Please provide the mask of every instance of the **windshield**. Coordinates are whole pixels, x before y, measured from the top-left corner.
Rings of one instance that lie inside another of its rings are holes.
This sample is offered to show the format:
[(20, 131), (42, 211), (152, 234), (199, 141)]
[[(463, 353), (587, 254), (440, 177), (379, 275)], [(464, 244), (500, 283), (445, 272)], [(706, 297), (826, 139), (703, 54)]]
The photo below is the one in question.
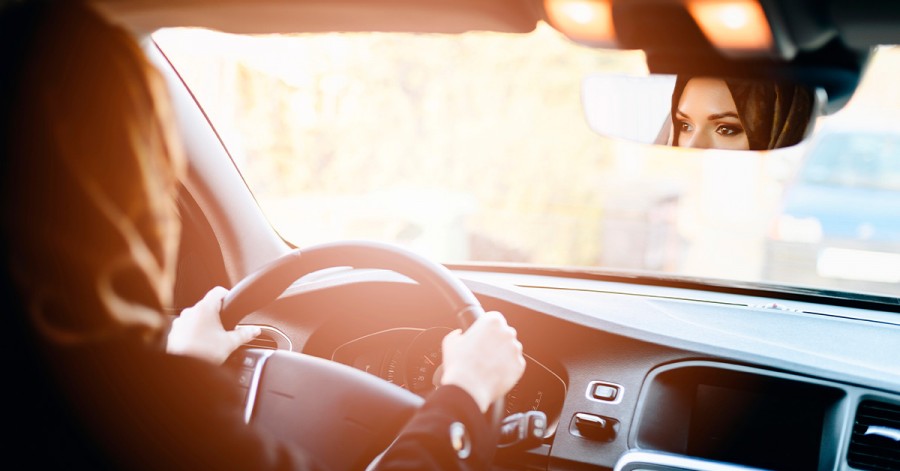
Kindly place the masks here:
[[(778, 234), (788, 233), (781, 210), (786, 189), (800, 172), (806, 145), (766, 152), (700, 151), (628, 143), (595, 134), (586, 122), (580, 94), (583, 79), (600, 74), (647, 75), (644, 57), (641, 52), (594, 49), (574, 44), (543, 23), (533, 33), (521, 35), (475, 32), (458, 35), (370, 33), (241, 36), (196, 29), (169, 29), (153, 36), (197, 96), (271, 223), (286, 240), (298, 246), (343, 239), (374, 239), (401, 244), (444, 263), (496, 262), (582, 269), (611, 269), (728, 280), (757, 281), (878, 293), (897, 293), (900, 279), (859, 280), (859, 268), (818, 270), (822, 250), (847, 242), (829, 239), (821, 230), (801, 248)], [(843, 162), (844, 150), (871, 154), (869, 158), (897, 171), (896, 143), (840, 141), (843, 147), (828, 145), (830, 156), (806, 171), (803, 178), (821, 178)], [(900, 109), (898, 100), (875, 92), (867, 102), (864, 93), (838, 114), (865, 113), (868, 107)], [(900, 233), (871, 247), (854, 240), (852, 249), (868, 253), (900, 253)], [(877, 58), (890, 64), (887, 75), (897, 77), (897, 54), (888, 49)], [(863, 85), (893, 88), (889, 81), (871, 79)], [(802, 219), (799, 227), (815, 232), (814, 224)], [(896, 190), (896, 176), (882, 176)]]
[(801, 179), (806, 183), (839, 187), (847, 187), (880, 189), (888, 191), (900, 191), (900, 134), (861, 132), (856, 133), (838, 132), (825, 135), (809, 154), (808, 161), (801, 174)]

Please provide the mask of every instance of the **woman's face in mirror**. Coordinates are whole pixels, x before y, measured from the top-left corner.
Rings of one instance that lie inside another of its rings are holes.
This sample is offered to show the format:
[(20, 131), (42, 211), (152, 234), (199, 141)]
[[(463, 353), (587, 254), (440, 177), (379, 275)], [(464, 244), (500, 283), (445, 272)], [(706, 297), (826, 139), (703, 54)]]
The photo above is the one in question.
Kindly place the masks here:
[(741, 123), (734, 100), (728, 87), (724, 80), (712, 78), (693, 78), (688, 81), (680, 98), (675, 115), (674, 125), (678, 128), (678, 141), (673, 144), (680, 147), (725, 149), (732, 150), (750, 150), (748, 137)]

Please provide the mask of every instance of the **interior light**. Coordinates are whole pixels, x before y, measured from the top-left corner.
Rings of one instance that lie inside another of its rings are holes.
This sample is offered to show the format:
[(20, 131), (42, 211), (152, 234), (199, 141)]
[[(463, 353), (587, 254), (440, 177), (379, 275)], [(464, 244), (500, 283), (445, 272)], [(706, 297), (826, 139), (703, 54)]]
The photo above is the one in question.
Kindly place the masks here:
[(771, 51), (774, 43), (770, 27), (760, 3), (755, 0), (688, 0), (687, 8), (708, 40), (718, 49), (729, 55), (740, 55), (746, 53), (764, 52)]
[(615, 37), (612, 16), (611, 0), (544, 0), (544, 7), (551, 25), (568, 37), (576, 41), (593, 45), (613, 45)]

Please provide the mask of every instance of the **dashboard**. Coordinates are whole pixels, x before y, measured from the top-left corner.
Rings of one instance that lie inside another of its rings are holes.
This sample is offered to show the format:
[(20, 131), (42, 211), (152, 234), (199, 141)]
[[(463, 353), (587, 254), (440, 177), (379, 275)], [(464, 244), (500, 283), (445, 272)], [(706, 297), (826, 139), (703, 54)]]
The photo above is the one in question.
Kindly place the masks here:
[[(900, 332), (895, 313), (798, 301), (784, 301), (749, 295), (611, 281), (492, 271), (455, 270), (487, 310), (499, 310), (517, 330), (526, 355), (526, 374), (506, 398), (507, 412), (543, 410), (551, 424), (540, 447), (498, 457), (501, 465), (513, 469), (707, 470), (756, 469), (803, 470), (900, 469), (900, 361)], [(432, 308), (413, 282), (391, 272), (351, 270), (296, 284), (277, 304), (245, 321), (278, 327), (299, 351), (347, 365), (425, 397), (433, 389), (440, 370), (440, 339), (455, 326)]]

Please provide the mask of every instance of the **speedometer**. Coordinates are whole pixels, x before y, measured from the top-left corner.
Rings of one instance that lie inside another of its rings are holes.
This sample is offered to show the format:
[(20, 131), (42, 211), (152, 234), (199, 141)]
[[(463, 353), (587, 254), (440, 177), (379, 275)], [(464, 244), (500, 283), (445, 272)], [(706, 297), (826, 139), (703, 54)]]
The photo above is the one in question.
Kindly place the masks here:
[(441, 346), (442, 340), (452, 329), (438, 327), (425, 330), (416, 337), (407, 349), (406, 360), (406, 376), (408, 389), (420, 395), (425, 396), (439, 385), (442, 374), (442, 359)]
[[(525, 372), (520, 380), (505, 397), (505, 413), (508, 415), (519, 412), (533, 411), (543, 411), (547, 416), (550, 424), (556, 423), (565, 395), (565, 384), (560, 377), (528, 355), (524, 355), (526, 362)], [(442, 355), (441, 350), (442, 340), (452, 329), (442, 327), (426, 329), (414, 338), (407, 349), (405, 363), (406, 385), (411, 391), (424, 396), (436, 389), (440, 383), (442, 371)], [(548, 436), (553, 433), (553, 428), (548, 428)]]
[[(371, 373), (424, 397), (437, 388), (442, 377), (442, 339), (453, 330), (444, 326), (425, 329), (400, 328), (369, 335), (343, 344), (333, 354), (333, 359)], [(525, 354), (526, 366), (523, 376), (505, 397), (506, 415), (534, 410), (545, 412), (549, 425), (546, 436), (553, 434), (561, 412), (566, 390), (565, 382), (558, 375), (529, 355)]]

